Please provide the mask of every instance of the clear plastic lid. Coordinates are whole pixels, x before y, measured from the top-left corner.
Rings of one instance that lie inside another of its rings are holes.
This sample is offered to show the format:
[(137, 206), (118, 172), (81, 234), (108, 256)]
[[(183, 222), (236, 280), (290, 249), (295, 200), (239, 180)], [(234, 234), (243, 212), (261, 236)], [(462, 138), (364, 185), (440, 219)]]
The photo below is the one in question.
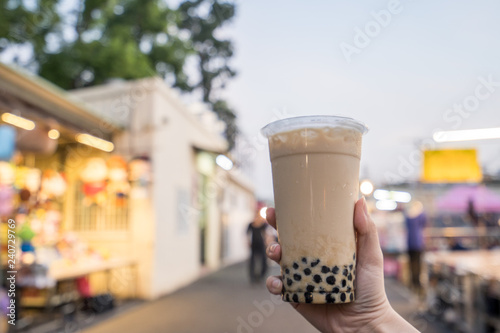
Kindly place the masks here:
[(337, 127), (354, 129), (358, 131), (363, 135), (367, 133), (368, 129), (365, 124), (352, 118), (339, 116), (320, 115), (318, 116), (302, 116), (284, 119), (273, 122), (261, 129), (261, 133), (268, 138), (276, 134), (295, 130), (305, 128), (320, 128)]

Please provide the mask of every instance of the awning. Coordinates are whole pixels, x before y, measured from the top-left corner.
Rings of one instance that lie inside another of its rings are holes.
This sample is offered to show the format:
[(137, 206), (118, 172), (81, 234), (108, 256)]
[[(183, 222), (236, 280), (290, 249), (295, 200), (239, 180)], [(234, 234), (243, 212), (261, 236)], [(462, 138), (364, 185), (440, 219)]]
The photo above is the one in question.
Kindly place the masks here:
[(86, 132), (107, 140), (111, 139), (112, 133), (122, 128), (119, 125), (115, 124), (109, 119), (105, 120), (97, 116), (94, 111), (80, 101), (72, 97), (68, 93), (49, 82), (37, 76), (20, 69), (15, 68), (0, 63), (0, 113), (16, 111), (22, 113), (23, 117), (33, 117), (34, 121), (45, 121), (50, 122), (55, 120), (63, 126), (75, 132)]

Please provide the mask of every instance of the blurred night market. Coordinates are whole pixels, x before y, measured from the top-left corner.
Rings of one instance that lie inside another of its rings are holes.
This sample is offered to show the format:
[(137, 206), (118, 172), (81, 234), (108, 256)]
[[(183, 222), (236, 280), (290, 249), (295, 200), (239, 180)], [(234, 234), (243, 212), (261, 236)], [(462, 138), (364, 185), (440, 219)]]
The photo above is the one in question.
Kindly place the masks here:
[[(249, 224), (274, 204), (268, 144), (259, 129), (274, 120), (303, 115), (342, 115), (360, 120), (371, 129), (363, 138), (359, 190), (376, 225), (384, 257), (383, 268), (388, 299), (395, 310), (421, 332), (500, 332), (500, 45), (496, 42), (500, 28), (498, 1), (459, 2), (367, 1), (352, 3), (287, 1), (187, 0), (110, 1), (70, 0), (0, 0), (0, 332), (84, 332), (260, 333), (281, 332), (319, 332), (302, 317), (266, 290), (265, 282), (248, 276), (250, 252)], [(280, 275), (280, 265), (267, 260), (267, 275)], [(269, 245), (278, 235), (267, 230), (264, 241)]]

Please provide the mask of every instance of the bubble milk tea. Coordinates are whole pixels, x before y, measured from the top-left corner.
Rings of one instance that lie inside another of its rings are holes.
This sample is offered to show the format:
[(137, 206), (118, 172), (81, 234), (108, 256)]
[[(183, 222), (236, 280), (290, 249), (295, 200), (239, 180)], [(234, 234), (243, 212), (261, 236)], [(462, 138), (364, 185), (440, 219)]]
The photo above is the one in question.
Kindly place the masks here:
[(355, 297), (354, 283), (356, 274), (356, 244), (353, 223), (354, 205), (358, 198), (360, 161), (362, 136), (368, 130), (363, 124), (351, 118), (331, 116), (311, 116), (285, 119), (267, 125), (261, 132), (269, 139), (270, 153), (272, 168), (277, 227), (282, 250), (282, 255), (280, 264), (283, 283), (282, 297), (284, 301), (300, 303), (346, 303), (354, 301)]

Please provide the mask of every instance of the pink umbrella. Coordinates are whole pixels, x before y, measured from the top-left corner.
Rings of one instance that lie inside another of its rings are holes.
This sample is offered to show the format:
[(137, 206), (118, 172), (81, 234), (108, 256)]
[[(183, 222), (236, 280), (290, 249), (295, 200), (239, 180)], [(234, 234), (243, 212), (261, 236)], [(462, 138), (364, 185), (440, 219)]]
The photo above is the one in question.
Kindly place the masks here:
[(464, 213), (468, 211), (470, 201), (473, 201), (474, 209), (478, 212), (500, 212), (500, 196), (489, 190), (484, 186), (470, 186), (460, 185), (454, 187), (443, 196), (437, 199), (436, 206), (438, 209), (443, 211), (460, 212)]

